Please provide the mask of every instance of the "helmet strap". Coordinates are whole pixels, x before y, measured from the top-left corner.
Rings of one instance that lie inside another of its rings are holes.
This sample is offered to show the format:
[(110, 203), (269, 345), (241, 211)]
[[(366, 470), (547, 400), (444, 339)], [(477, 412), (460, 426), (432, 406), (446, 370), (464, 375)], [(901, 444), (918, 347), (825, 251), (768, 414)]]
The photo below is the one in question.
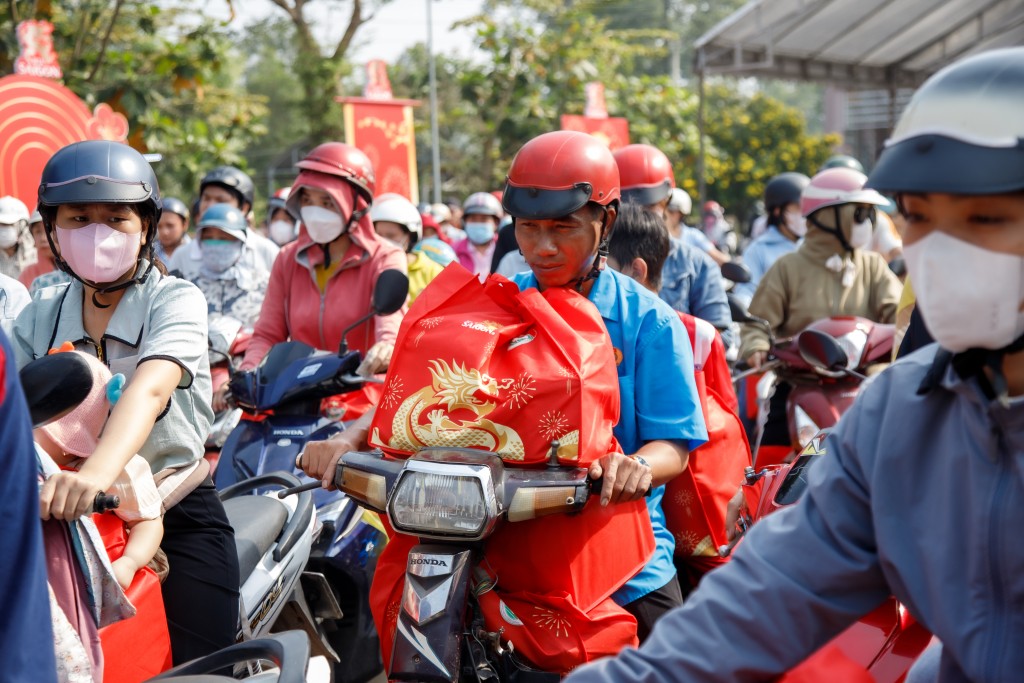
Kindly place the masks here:
[(609, 245), (610, 237), (607, 233), (607, 209), (602, 206), (602, 234), (595, 257), (587, 274), (577, 279), (574, 283), (573, 287), (575, 291), (582, 294), (583, 287), (586, 282), (597, 279), (602, 271), (606, 269), (609, 252)]

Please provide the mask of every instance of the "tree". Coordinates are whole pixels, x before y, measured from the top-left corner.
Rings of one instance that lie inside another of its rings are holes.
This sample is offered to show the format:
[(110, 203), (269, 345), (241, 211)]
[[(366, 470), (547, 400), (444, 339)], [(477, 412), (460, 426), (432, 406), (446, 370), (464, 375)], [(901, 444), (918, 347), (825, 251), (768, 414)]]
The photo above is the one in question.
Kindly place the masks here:
[[(225, 28), (202, 18), (197, 24), (194, 11), (165, 3), (154, 4), (140, 0), (82, 0), (57, 5), (46, 1), (10, 0), (7, 14), (0, 19), (0, 33), (13, 37), (16, 22), (30, 18), (49, 19), (54, 25), (54, 42), (64, 74), (64, 83), (91, 107), (104, 101), (128, 118), (130, 129), (129, 144), (142, 151), (162, 154), (165, 160), (156, 165), (163, 195), (193, 196), (202, 173), (220, 163), (243, 164), (242, 152), (261, 131), (260, 121), (264, 108), (259, 98), (250, 96), (236, 87), (239, 75), (231, 67), (239, 62)], [(8, 40), (0, 57), (0, 64), (10, 64), (17, 53), (17, 45)]]
[(311, 138), (318, 141), (342, 139), (344, 133), (339, 108), (334, 98), (340, 94), (339, 82), (348, 73), (349, 65), (345, 57), (360, 27), (372, 19), (375, 8), (388, 1), (351, 0), (351, 9), (346, 27), (337, 42), (325, 50), (314, 34), (313, 23), (306, 13), (307, 6), (314, 0), (271, 0), (274, 4), (285, 12), (294, 26), (297, 54), (293, 66), (303, 91), (303, 108)]

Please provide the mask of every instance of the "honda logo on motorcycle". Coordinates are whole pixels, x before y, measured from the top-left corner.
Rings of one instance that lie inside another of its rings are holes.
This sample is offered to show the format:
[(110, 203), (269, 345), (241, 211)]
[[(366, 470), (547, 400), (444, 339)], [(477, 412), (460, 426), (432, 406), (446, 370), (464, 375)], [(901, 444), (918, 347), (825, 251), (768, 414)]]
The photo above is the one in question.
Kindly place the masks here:
[(412, 565), (429, 565), (434, 566), (447, 567), (448, 563), (442, 560), (435, 558), (410, 558), (409, 563)]

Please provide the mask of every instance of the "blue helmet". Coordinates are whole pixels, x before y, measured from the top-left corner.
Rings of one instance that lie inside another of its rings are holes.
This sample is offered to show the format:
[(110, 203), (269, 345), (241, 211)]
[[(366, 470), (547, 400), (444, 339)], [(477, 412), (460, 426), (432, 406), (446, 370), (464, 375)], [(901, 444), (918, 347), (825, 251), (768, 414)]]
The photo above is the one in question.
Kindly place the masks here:
[(429, 237), (417, 242), (412, 250), (415, 253), (422, 253), (442, 266), (446, 266), (458, 258), (452, 247), (437, 237)]
[(217, 228), (227, 233), (241, 241), (245, 241), (247, 237), (247, 221), (245, 215), (237, 208), (228, 204), (221, 203), (210, 206), (202, 215), (197, 224), (197, 233), (207, 227)]

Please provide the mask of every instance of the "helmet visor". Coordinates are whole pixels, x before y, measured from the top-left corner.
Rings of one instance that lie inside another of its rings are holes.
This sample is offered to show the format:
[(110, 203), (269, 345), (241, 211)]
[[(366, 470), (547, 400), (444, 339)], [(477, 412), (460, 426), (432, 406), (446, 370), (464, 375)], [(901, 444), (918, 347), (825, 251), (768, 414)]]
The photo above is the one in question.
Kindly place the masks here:
[(512, 216), (519, 219), (555, 219), (570, 215), (585, 205), (590, 200), (593, 190), (592, 185), (588, 183), (579, 183), (570, 188), (558, 189), (546, 189), (534, 187), (520, 187), (507, 182), (502, 199), (503, 208)]
[(1012, 192), (1024, 189), (1024, 139), (1011, 147), (992, 147), (982, 146), (940, 135), (928, 134), (905, 139), (885, 149), (869, 178), (866, 186), (891, 193), (943, 193), (973, 195)]
[(139, 203), (150, 199), (154, 189), (149, 183), (136, 180), (128, 181), (91, 175), (57, 183), (45, 183), (40, 185), (38, 195), (39, 203), (45, 205), (55, 205), (85, 203)]
[(621, 190), (622, 198), (624, 202), (632, 202), (644, 206), (651, 206), (657, 204), (665, 199), (671, 192), (672, 187), (669, 181), (665, 181), (653, 186), (639, 186)]

